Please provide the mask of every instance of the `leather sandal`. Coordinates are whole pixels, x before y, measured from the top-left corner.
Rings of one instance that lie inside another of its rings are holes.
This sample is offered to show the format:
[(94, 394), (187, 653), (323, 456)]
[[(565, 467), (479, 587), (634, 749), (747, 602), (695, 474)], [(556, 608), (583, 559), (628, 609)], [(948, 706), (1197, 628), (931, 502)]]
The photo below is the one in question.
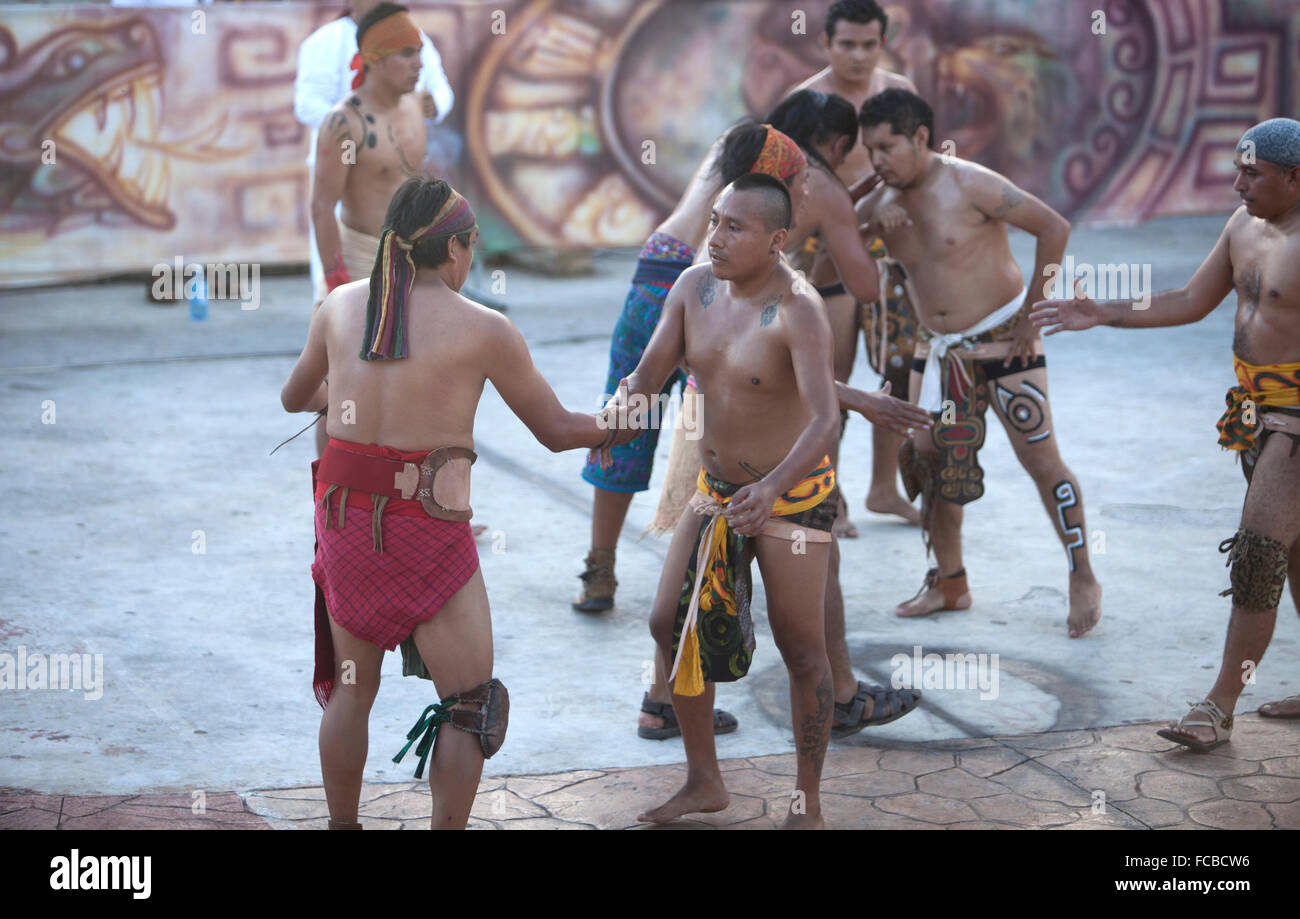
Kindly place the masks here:
[[(641, 712), (663, 718), (664, 724), (659, 728), (650, 728), (638, 725), (637, 735), (644, 739), (662, 740), (681, 736), (681, 729), (673, 705), (669, 703), (662, 703), (651, 700), (646, 692), (643, 698)], [(738, 720), (731, 713), (718, 709), (714, 709), (713, 730), (715, 736), (731, 733), (738, 728)]]
[[(1215, 740), (1207, 744), (1175, 733), (1169, 729), (1161, 729), (1156, 732), (1158, 736), (1200, 752), (1207, 752), (1213, 750), (1229, 741), (1233, 725), (1233, 717), (1226, 715), (1214, 702), (1207, 698), (1198, 703), (1192, 704), (1190, 711), (1178, 722), (1177, 727), (1210, 727), (1213, 731)], [(1197, 712), (1207, 714), (1212, 721), (1188, 721), (1188, 716)]]
[[(887, 724), (907, 714), (918, 706), (922, 696), (921, 691), (909, 688), (891, 689), (858, 681), (856, 694), (848, 703), (834, 703), (834, 718), (831, 730), (832, 738), (840, 739), (857, 733), (866, 727)], [(873, 700), (872, 716), (868, 718), (863, 717), (868, 696)]]

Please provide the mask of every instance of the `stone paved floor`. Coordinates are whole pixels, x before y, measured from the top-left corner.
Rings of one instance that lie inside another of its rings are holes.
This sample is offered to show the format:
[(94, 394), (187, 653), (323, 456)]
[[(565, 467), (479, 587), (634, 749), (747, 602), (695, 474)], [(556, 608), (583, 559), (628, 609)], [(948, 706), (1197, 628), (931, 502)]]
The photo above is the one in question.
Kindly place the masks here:
[[(1184, 751), (1153, 735), (1158, 724), (830, 750), (823, 773), (823, 803), (829, 826), (836, 829), (1146, 829), (1300, 829), (1300, 722), (1268, 720), (1248, 714), (1238, 718), (1232, 743), (1209, 755)], [(324, 829), (327, 815), (321, 786), (206, 795), (204, 813), (196, 814), (191, 794), (72, 796), (26, 794), (0, 788), (0, 829)], [(545, 775), (491, 777), (482, 782), (469, 827), (479, 829), (622, 829), (635, 827), (636, 812), (669, 796), (685, 778), (684, 764), (623, 769), (574, 771)], [(789, 802), (795, 758), (788, 754), (725, 760), (722, 766), (732, 800), (727, 811), (680, 820), (674, 827), (696, 829), (773, 829)], [(367, 829), (426, 829), (430, 807), (427, 783), (368, 784), (363, 788), (361, 819)]]

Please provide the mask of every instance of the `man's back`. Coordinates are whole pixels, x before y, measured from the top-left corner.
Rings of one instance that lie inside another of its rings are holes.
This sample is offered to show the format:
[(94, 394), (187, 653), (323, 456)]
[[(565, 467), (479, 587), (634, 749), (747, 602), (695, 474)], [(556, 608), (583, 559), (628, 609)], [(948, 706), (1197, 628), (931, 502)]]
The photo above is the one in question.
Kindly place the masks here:
[(487, 375), (488, 361), (502, 337), (505, 318), (457, 294), (435, 278), (414, 284), (407, 306), (407, 359), (364, 361), (359, 357), (365, 324), (369, 279), (343, 286), (324, 303), (329, 374), (329, 436), (359, 443), (374, 443), (412, 451), (459, 445), (472, 450), (474, 417)]

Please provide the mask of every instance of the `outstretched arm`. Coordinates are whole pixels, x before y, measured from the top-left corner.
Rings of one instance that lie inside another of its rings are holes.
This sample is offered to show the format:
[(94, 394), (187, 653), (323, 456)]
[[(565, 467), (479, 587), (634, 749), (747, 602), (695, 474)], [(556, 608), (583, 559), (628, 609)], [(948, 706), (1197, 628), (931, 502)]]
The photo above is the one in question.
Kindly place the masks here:
[(562, 406), (551, 387), (534, 364), (522, 335), (505, 317), (497, 317), (500, 325), (487, 376), (508, 406), (543, 446), (554, 452), (584, 447), (595, 448), (604, 442), (609, 432), (599, 426), (595, 415), (568, 411)]
[(886, 382), (881, 391), (869, 392), (851, 387), (844, 383), (836, 382), (835, 391), (841, 408), (860, 413), (873, 424), (905, 436), (910, 434), (913, 429), (930, 429), (933, 423), (930, 413), (916, 405), (889, 395), (893, 384)]
[(670, 290), (664, 305), (658, 324), (635, 369), (627, 378), (627, 392), (629, 396), (639, 394), (648, 399), (655, 398), (685, 355), (685, 299), (689, 288), (706, 282), (712, 277), (711, 268), (705, 266), (689, 269), (681, 275)]
[(1232, 290), (1233, 273), (1229, 250), (1230, 231), (1240, 211), (1225, 226), (1215, 246), (1184, 288), (1157, 294), (1145, 301), (1121, 300), (1098, 303), (1085, 296), (1077, 283), (1074, 300), (1042, 300), (1035, 304), (1030, 319), (1048, 335), (1063, 331), (1081, 331), (1099, 324), (1125, 328), (1149, 328), (1181, 325), (1198, 321), (1213, 311)]

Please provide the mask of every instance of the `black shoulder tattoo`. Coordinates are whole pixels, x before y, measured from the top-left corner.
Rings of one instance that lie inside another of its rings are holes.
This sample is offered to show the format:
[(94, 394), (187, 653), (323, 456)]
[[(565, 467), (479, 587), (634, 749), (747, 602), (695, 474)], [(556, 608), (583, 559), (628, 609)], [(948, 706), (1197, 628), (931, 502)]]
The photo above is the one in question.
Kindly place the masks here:
[(1000, 219), (1004, 218), (1007, 214), (1022, 202), (1023, 196), (1011, 188), (1003, 188), (1001, 198), (1001, 203), (994, 213), (995, 218)]

